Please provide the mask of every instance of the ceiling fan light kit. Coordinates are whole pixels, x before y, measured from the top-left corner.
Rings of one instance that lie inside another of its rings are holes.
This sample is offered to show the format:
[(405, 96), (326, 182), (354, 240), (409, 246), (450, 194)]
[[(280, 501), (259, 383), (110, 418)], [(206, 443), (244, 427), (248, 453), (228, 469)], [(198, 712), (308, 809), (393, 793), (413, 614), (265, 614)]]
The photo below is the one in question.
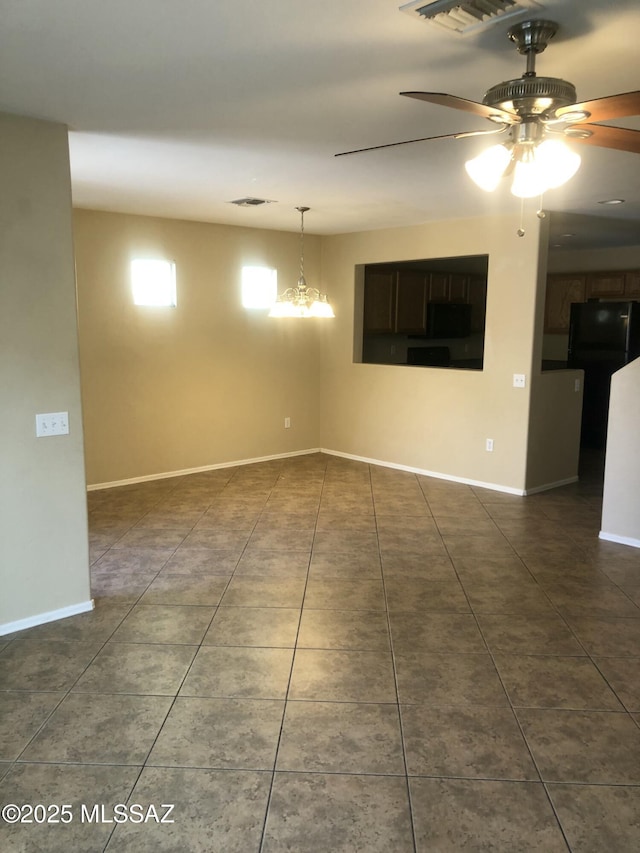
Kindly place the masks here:
[(545, 140), (536, 146), (526, 148), (520, 153), (516, 153), (513, 183), (511, 187), (512, 194), (521, 198), (529, 198), (541, 195), (551, 189), (557, 188), (567, 182), (577, 171), (581, 162), (581, 157), (570, 149), (561, 141)]
[[(523, 21), (508, 30), (508, 38), (517, 45), (518, 52), (525, 55), (527, 60), (526, 70), (522, 77), (495, 85), (484, 95), (483, 104), (500, 109), (518, 119), (512, 122), (509, 143), (500, 147), (505, 150), (499, 154), (491, 149), (465, 164), (466, 171), (478, 186), (487, 191), (495, 189), (506, 174), (514, 174), (510, 192), (518, 198), (527, 198), (538, 196), (567, 182), (578, 170), (582, 158), (561, 141), (546, 138), (555, 125), (564, 125), (589, 118), (587, 110), (577, 109), (566, 112), (561, 118), (551, 118), (545, 123), (543, 116), (553, 116), (553, 111), (575, 104), (576, 92), (574, 85), (559, 78), (537, 77), (535, 69), (535, 57), (544, 50), (557, 31), (557, 25), (550, 21)], [(504, 121), (509, 119), (496, 119), (490, 116), (493, 120)], [(480, 174), (487, 169), (488, 175)]]
[[(563, 185), (576, 173), (581, 163), (581, 157), (560, 140), (546, 139), (539, 140), (525, 137), (507, 144), (497, 145), (485, 150), (475, 158), (465, 163), (465, 168), (469, 176), (481, 189), (490, 192), (496, 189), (502, 178), (513, 172), (512, 194), (520, 198), (528, 198), (540, 196), (545, 192)], [(527, 131), (526, 125), (519, 125), (518, 130)]]

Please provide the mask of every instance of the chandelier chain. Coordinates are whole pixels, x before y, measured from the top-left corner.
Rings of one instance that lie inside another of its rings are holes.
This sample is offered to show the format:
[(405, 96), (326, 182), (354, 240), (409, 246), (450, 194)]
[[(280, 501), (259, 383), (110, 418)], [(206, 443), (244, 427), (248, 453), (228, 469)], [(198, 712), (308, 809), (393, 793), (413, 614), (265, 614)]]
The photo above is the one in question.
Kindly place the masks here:
[(306, 282), (304, 276), (304, 213), (310, 208), (302, 206), (296, 208), (300, 213), (301, 217), (300, 238), (300, 283), (306, 286)]

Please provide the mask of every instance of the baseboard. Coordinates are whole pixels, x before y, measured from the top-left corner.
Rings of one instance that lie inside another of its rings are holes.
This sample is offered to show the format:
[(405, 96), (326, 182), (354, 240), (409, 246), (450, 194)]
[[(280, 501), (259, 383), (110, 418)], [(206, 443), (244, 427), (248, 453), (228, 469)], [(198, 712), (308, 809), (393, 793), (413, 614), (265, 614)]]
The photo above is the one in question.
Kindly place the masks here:
[(305, 455), (321, 452), (319, 448), (313, 448), (304, 450), (272, 455), (213, 464), (194, 468), (172, 471), (108, 482), (87, 485), (87, 491), (94, 491), (121, 486), (172, 478), (215, 470), (241, 466)]
[(107, 482), (87, 485), (87, 491), (94, 491), (183, 476), (216, 470), (319, 453), (330, 455), (407, 472), (518, 496), (527, 496), (577, 482), (578, 476), (535, 487), (531, 489), (519, 489), (498, 484), (451, 475), (439, 472), (324, 448), (312, 448), (298, 451), (219, 463), (187, 469), (178, 470)]
[(523, 493), (526, 496), (546, 491), (578, 482), (580, 477), (574, 476), (562, 480), (537, 486), (530, 489), (526, 489)]
[(501, 492), (518, 496), (523, 496), (526, 491), (507, 486), (470, 479), (419, 468), (341, 452), (324, 448), (320, 448), (320, 452), (335, 456), (349, 459), (388, 468), (399, 470), (434, 478)]
[(52, 611), (42, 613), (13, 622), (0, 625), (0, 636), (20, 631), (43, 624), (87, 612), (95, 608), (93, 599), (87, 601), (65, 607)]
[(620, 536), (616, 534), (608, 533), (600, 530), (599, 538), (603, 540), (638, 548), (640, 548), (640, 539), (630, 537)]

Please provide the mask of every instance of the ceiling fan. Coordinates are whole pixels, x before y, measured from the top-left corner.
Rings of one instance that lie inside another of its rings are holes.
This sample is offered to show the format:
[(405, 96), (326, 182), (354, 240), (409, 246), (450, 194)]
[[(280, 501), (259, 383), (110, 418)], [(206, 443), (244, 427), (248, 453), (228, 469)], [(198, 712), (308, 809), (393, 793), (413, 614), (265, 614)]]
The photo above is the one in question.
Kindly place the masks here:
[(468, 174), (482, 188), (491, 192), (504, 176), (514, 174), (512, 192), (519, 197), (530, 197), (565, 183), (579, 169), (580, 157), (562, 142), (566, 140), (640, 154), (640, 131), (603, 125), (599, 122), (640, 114), (640, 90), (577, 103), (575, 85), (558, 78), (537, 76), (535, 69), (536, 55), (544, 51), (559, 27), (555, 22), (544, 20), (527, 20), (514, 25), (507, 33), (509, 39), (516, 44), (518, 52), (526, 56), (526, 70), (520, 78), (499, 83), (488, 90), (481, 103), (444, 93), (411, 91), (399, 93), (404, 96), (464, 111), (489, 120), (497, 126), (491, 130), (469, 131), (415, 139), (341, 152), (341, 156), (417, 142), (499, 134), (507, 134), (507, 142), (488, 149), (465, 164)]

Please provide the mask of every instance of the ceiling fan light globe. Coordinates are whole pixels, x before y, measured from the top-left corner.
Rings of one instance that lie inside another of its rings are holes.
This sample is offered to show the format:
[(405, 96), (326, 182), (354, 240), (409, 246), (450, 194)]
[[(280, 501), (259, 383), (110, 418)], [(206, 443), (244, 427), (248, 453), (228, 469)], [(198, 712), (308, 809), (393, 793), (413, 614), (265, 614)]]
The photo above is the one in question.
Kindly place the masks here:
[(581, 164), (581, 157), (560, 140), (545, 140), (536, 148), (536, 161), (544, 174), (546, 183), (548, 189), (559, 187), (572, 178), (578, 170)]
[(515, 165), (511, 193), (515, 196), (521, 198), (529, 198), (542, 195), (548, 188), (544, 173), (535, 158), (524, 160), (520, 160)]
[(511, 152), (506, 146), (499, 144), (484, 150), (481, 154), (465, 163), (465, 168), (470, 178), (482, 189), (489, 192), (495, 191), (511, 159)]
[(523, 149), (520, 159), (516, 162), (513, 182), (511, 190), (512, 194), (521, 198), (529, 198), (541, 195), (548, 190), (559, 187), (568, 181), (577, 171), (581, 162), (581, 158), (560, 140), (545, 140), (532, 149)]

